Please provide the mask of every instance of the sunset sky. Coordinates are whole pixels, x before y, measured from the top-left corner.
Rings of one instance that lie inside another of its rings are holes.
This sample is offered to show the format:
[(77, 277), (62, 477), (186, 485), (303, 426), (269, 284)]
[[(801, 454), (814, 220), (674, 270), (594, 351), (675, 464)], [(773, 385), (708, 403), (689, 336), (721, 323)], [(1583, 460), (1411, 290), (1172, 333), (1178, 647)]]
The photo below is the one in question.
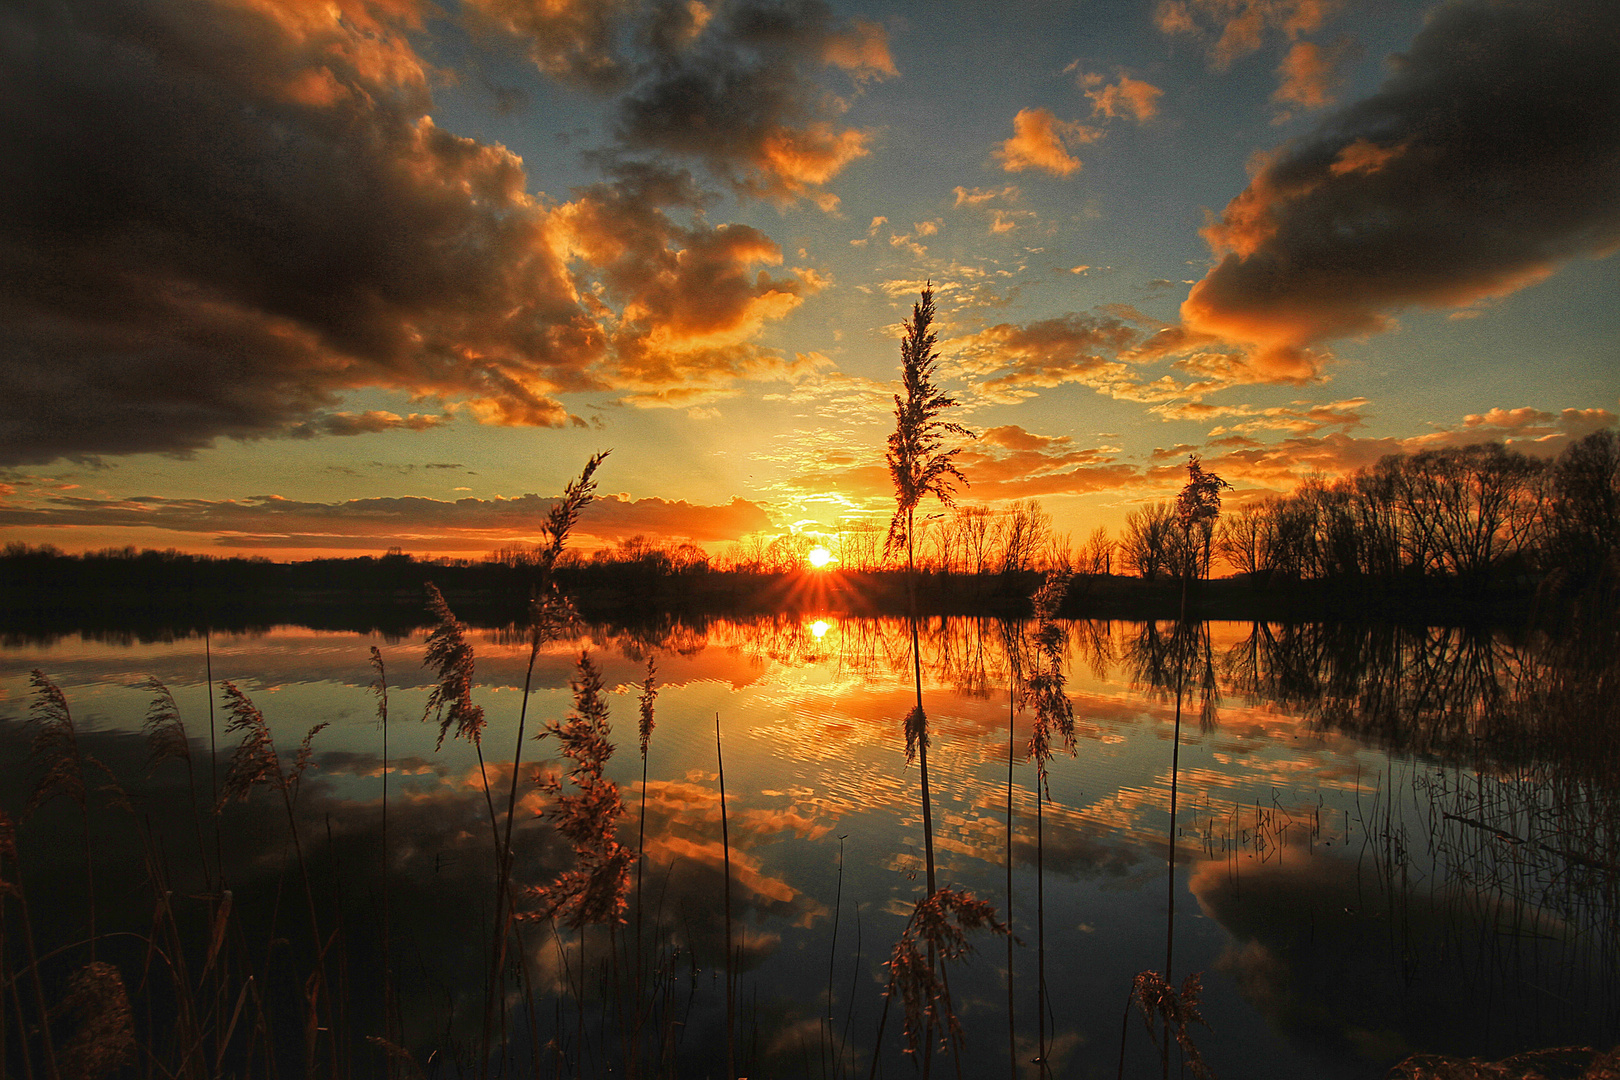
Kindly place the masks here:
[(1191, 452), (1248, 498), (1405, 449), (1503, 439), (1539, 455), (1616, 421), (1620, 393), (1620, 17), (1612, 0), (1106, 0), (1003, 3), (771, 0), (8, 0), (0, 25), (0, 539), (79, 550), (116, 544), (289, 558), (383, 552), (471, 556), (538, 535), (547, 500), (600, 449), (603, 499), (582, 524), (588, 546), (646, 532), (719, 548), (749, 531), (825, 530), (893, 508), (882, 452), (897, 384), (899, 326), (927, 280), (938, 290), (942, 383), (960, 402), (967, 504), (1036, 497), (1074, 540), (1179, 487)]

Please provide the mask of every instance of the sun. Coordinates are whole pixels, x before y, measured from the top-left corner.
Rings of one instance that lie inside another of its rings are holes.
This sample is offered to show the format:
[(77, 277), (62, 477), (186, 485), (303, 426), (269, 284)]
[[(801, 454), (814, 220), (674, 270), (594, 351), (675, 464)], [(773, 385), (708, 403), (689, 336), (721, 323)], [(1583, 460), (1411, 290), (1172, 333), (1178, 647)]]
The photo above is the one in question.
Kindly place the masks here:
[(834, 559), (834, 555), (826, 548), (819, 545), (810, 549), (806, 554), (806, 560), (812, 568), (820, 570), (826, 568)]

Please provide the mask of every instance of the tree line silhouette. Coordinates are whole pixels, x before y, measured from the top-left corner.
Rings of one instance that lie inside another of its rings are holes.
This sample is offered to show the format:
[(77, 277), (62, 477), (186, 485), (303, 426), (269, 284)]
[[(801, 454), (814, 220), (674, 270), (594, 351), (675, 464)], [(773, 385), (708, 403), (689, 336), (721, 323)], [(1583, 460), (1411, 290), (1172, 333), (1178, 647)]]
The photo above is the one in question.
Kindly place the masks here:
[[(1608, 604), (1620, 587), (1620, 434), (1605, 429), (1572, 444), (1553, 460), (1534, 458), (1495, 443), (1396, 454), (1335, 480), (1310, 478), (1292, 494), (1247, 502), (1221, 516), (1185, 524), (1168, 500), (1132, 509), (1117, 541), (1100, 525), (1079, 545), (1053, 528), (1051, 515), (1032, 499), (998, 509), (960, 505), (916, 522), (913, 556), (918, 600), (927, 610), (968, 611), (1026, 604), (1046, 573), (1063, 569), (1076, 576), (1067, 611), (1106, 599), (1137, 596), (1125, 575), (1160, 587), (1225, 569), (1239, 581), (1271, 596), (1313, 596), (1312, 588), (1348, 586), (1350, 597), (1559, 595)], [(422, 558), (403, 553), (279, 563), (260, 557), (222, 557), (124, 547), (77, 554), (15, 542), (0, 549), (0, 606), (13, 616), (137, 609), (153, 613), (220, 609), (240, 620), (294, 605), (359, 604), (373, 625), (386, 624), (389, 609), (419, 613), (423, 585), (430, 580), (490, 619), (527, 600), (540, 554), (533, 545), (511, 544), (481, 559)], [(591, 553), (565, 552), (554, 573), (586, 609), (752, 609), (804, 600), (782, 582), (807, 575), (805, 554), (824, 543), (838, 560), (811, 598), (858, 601), (873, 610), (904, 611), (908, 576), (882, 522), (846, 524), (837, 534), (751, 535), (714, 557), (693, 544), (637, 535)], [(1232, 582), (1219, 582), (1201, 601), (1205, 615), (1233, 596)]]

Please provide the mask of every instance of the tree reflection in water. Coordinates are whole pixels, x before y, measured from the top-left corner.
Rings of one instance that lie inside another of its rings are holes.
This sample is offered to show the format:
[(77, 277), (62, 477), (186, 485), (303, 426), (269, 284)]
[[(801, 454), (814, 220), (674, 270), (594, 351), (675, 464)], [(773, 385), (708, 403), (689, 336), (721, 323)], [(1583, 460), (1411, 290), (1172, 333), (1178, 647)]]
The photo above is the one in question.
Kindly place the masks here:
[[(1174, 842), (1178, 902), (1177, 969), (1205, 971), (1198, 1045), (1221, 1076), (1375, 1077), (1413, 1049), (1501, 1057), (1534, 1045), (1593, 1040), (1620, 1030), (1620, 642), (1612, 625), (1590, 620), (1536, 632), (1384, 625), (1059, 622), (1079, 757), (1053, 759), (1037, 846), (1035, 767), (1023, 758), (1032, 717), (1011, 707), (1013, 683), (1036, 669), (1031, 625), (996, 619), (926, 619), (918, 628), (924, 676), (934, 709), (941, 885), (1009, 895), (1005, 912), (1024, 941), (950, 976), (969, 1036), (963, 1070), (996, 1075), (1037, 1055), (1043, 1033), (1052, 1075), (1115, 1074), (1120, 998), (1163, 944), (1159, 886)], [(723, 996), (708, 974), (723, 954), (715, 903), (722, 885), (712, 706), (726, 708), (726, 770), (738, 917), (746, 932), (738, 1066), (762, 1075), (816, 1075), (829, 1010), (841, 1021), (828, 1075), (868, 1071), (889, 943), (901, 934), (920, 868), (913, 791), (905, 781), (892, 721), (911, 692), (910, 633), (905, 621), (823, 616), (819, 632), (808, 618), (676, 620), (588, 628), (623, 744), (652, 653), (662, 681), (647, 793), (645, 911), (649, 990), (660, 1002), (644, 1038), (673, 1049), (643, 1075), (686, 1074), (723, 1051)], [(211, 642), (216, 670), (246, 680), (281, 741), (327, 718), (297, 811), (323, 925), (344, 927), (331, 985), (349, 985), (349, 1032), (388, 1031), (370, 989), (382, 948), (375, 893), (382, 806), (364, 639), (282, 630)], [(395, 969), (415, 973), (399, 990), (395, 1031), (417, 1061), (463, 1060), (478, 1040), (481, 920), (489, 920), (489, 818), (471, 749), (433, 754), (433, 728), (390, 724), (389, 890)], [(172, 866), (175, 910), (185, 917), (208, 880), (178, 864), (196, 846), (187, 781), (172, 764), (147, 777), (136, 736), (148, 700), (124, 684), (152, 674), (171, 687), (187, 722), (202, 716), (203, 641), (181, 637), (159, 643), (14, 643), (0, 657), (0, 710), (15, 720), (27, 705), (26, 670), (44, 666), (90, 724), (81, 737), (130, 789)], [(66, 809), (48, 807), (18, 828), (19, 850), (0, 870), (27, 887), (41, 954), (47, 995), (68, 985), (88, 920), (75, 822)], [(578, 1030), (614, 1030), (610, 957), (635, 936), (598, 931), (586, 951), (566, 931), (532, 952), (537, 1017), (564, 1001), (569, 1068), (616, 1067), (620, 1037), (580, 1047)], [(228, 953), (232, 981), (262, 961), (281, 868), (275, 807), (257, 798), (220, 818), (236, 922), (253, 948)], [(98, 959), (122, 965), (132, 954), (109, 935), (150, 933), (141, 820), (110, 813), (96, 824)], [(496, 727), (513, 723), (531, 642), (523, 627), (469, 632), (479, 656), (477, 696)], [(572, 855), (541, 819), (525, 773), (513, 839), (518, 878), (549, 881)], [(19, 725), (0, 721), (0, 809), (21, 809), (37, 773)], [(539, 654), (533, 708), (561, 716), (579, 641), (559, 641)], [(296, 1026), (302, 984), (275, 982), (313, 970), (303, 942), (275, 953), (265, 1013)], [(421, 708), (420, 645), (377, 640), (389, 659), (391, 707), (403, 716)], [(1041, 1033), (1035, 1015), (1037, 858), (1044, 878), (1052, 1025)], [(1174, 694), (1201, 719), (1183, 733), (1176, 832), (1166, 835)], [(6, 900), (6, 965), (22, 971), (17, 901)], [(1143, 1045), (1129, 1075), (1158, 1074)], [(13, 1056), (18, 1050), (15, 995), (6, 993)], [(836, 836), (847, 836), (840, 887)]]

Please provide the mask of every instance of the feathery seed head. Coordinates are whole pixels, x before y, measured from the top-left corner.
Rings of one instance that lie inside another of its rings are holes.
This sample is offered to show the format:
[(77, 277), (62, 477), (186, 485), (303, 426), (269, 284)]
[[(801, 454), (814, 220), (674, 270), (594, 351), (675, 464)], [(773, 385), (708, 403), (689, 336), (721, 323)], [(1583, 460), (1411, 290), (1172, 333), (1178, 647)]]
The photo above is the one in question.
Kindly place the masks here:
[(144, 686), (153, 696), (143, 727), (146, 732), (149, 750), (148, 763), (149, 773), (167, 760), (180, 760), (190, 765), (190, 751), (189, 740), (175, 700), (167, 687), (155, 677), (149, 677)]
[(647, 672), (639, 699), (640, 724), (639, 729), (640, 753), (645, 761), (649, 745), (651, 734), (654, 728), (654, 700), (657, 695), (654, 680), (656, 669), (654, 657), (649, 656), (647, 663)]
[(474, 653), (466, 638), (466, 626), (456, 619), (439, 591), (432, 583), (427, 583), (428, 608), (434, 616), (436, 624), (427, 641), (423, 665), (436, 669), (438, 681), (429, 696), (423, 720), (436, 714), (440, 727), (436, 748), (440, 748), (453, 725), (457, 737), (476, 743), (480, 741), (485, 721), (482, 707), (474, 704), (470, 698), (474, 668)]
[(932, 284), (925, 286), (901, 343), (902, 379), (905, 395), (895, 395), (896, 429), (888, 438), (886, 460), (896, 492), (896, 508), (885, 543), (886, 554), (906, 543), (910, 516), (925, 496), (932, 494), (948, 507), (954, 505), (955, 486), (969, 484), (953, 461), (960, 448), (943, 449), (947, 436), (973, 437), (966, 427), (940, 419), (939, 414), (957, 403), (932, 383), (939, 356), (935, 349), (938, 337), (931, 328), (934, 312)]

